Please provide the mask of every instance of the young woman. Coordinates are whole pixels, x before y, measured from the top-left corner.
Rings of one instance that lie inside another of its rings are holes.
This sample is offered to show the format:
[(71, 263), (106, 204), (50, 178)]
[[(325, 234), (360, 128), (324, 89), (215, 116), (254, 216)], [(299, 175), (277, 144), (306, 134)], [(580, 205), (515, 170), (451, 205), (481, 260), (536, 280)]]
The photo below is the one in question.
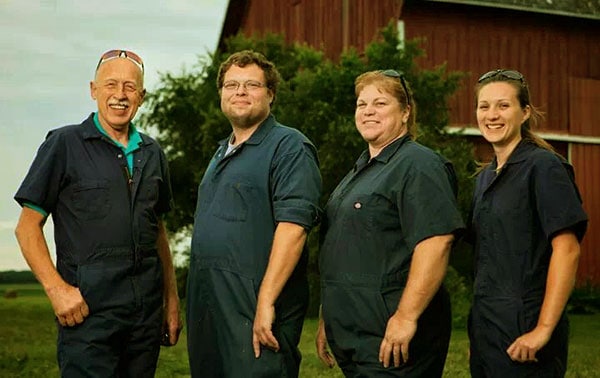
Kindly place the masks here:
[(476, 258), (474, 297), (469, 324), (471, 373), (473, 377), (563, 377), (566, 370), (568, 334), (568, 324), (564, 310), (574, 284), (580, 251), (580, 242), (586, 230), (587, 220), (575, 182), (572, 166), (553, 150), (550, 145), (532, 133), (531, 129), (540, 121), (540, 115), (531, 104), (528, 86), (522, 74), (512, 70), (495, 70), (482, 75), (475, 89), (478, 126), (484, 138), (494, 147), (495, 159), (478, 173), (473, 202), (471, 226)]

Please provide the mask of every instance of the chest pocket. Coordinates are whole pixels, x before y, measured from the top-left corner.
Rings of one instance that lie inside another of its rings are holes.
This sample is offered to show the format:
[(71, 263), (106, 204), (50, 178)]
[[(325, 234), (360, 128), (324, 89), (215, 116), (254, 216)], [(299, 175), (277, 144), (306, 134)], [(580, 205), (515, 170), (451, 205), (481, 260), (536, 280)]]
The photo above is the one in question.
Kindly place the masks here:
[(522, 254), (526, 254), (531, 250), (532, 234), (536, 228), (534, 203), (530, 200), (528, 188), (519, 188), (510, 190), (507, 187), (503, 192), (497, 194), (492, 203), (491, 212), (496, 215), (494, 218), (495, 223), (491, 225), (495, 238), (495, 242), (505, 246), (507, 252)]
[(219, 218), (229, 221), (241, 222), (246, 220), (248, 216), (248, 212), (249, 204), (252, 200), (254, 188), (246, 183), (235, 182), (225, 184), (217, 196), (219, 199), (212, 204), (213, 211), (213, 215)]
[(151, 176), (144, 179), (145, 181), (143, 190), (140, 191), (140, 200), (148, 201), (152, 204), (156, 203), (159, 198), (160, 188), (163, 182), (162, 178), (159, 176)]
[(351, 229), (357, 232), (361, 232), (365, 230), (374, 231), (398, 227), (398, 217), (394, 207), (385, 197), (375, 194), (365, 194), (361, 195), (353, 196), (341, 205), (346, 207), (343, 212), (345, 219), (346, 229)]
[(72, 198), (73, 208), (77, 216), (82, 219), (89, 220), (101, 219), (107, 216), (111, 207), (111, 203), (109, 200), (110, 191), (108, 182), (105, 180), (83, 180), (75, 184), (72, 194)]

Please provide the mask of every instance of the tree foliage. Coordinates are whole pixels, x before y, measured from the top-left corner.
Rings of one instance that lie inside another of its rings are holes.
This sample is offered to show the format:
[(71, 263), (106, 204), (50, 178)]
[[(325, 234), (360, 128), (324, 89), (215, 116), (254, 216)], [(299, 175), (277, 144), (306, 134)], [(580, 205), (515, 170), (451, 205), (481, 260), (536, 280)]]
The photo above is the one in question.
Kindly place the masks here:
[[(454, 163), (461, 189), (459, 202), (465, 216), (470, 203), (471, 183), (469, 176), (473, 170), (471, 145), (461, 138), (447, 135), (443, 128), (448, 124), (448, 99), (458, 87), (463, 73), (448, 72), (445, 65), (429, 70), (417, 68), (416, 58), (423, 54), (418, 40), (400, 41), (392, 25), (382, 29), (378, 39), (369, 44), (362, 55), (354, 50), (343, 53), (336, 62), (325, 59), (322, 52), (302, 44), (287, 44), (282, 36), (273, 34), (256, 37), (234, 36), (227, 41), (225, 50), (201, 59), (192, 71), (179, 76), (163, 74), (157, 91), (148, 95), (149, 110), (142, 116), (141, 125), (159, 130), (159, 141), (166, 151), (170, 165), (175, 199), (177, 207), (167, 220), (170, 231), (189, 231), (192, 224), (197, 195), (197, 186), (219, 141), (231, 134), (231, 127), (220, 111), (218, 91), (215, 84), (219, 66), (224, 59), (232, 53), (244, 49), (252, 49), (262, 53), (277, 66), (283, 78), (272, 111), (280, 123), (297, 128), (310, 138), (318, 149), (323, 181), (322, 206), (336, 185), (349, 170), (366, 145), (354, 127), (354, 110), (355, 106), (354, 79), (362, 72), (379, 69), (395, 69), (403, 72), (413, 91), (418, 110), (419, 142), (439, 152)], [(313, 271), (315, 262), (315, 241), (313, 236), (311, 243)]]

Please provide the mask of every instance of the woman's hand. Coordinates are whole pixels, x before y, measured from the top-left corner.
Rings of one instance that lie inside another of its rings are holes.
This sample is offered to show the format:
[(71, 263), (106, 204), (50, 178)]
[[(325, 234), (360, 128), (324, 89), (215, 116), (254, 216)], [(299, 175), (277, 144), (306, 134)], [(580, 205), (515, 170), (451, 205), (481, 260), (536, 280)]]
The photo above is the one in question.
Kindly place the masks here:
[(388, 321), (384, 337), (380, 346), (379, 356), (379, 360), (385, 368), (389, 367), (391, 361), (390, 356), (392, 357), (394, 366), (397, 367), (408, 361), (409, 355), (409, 345), (417, 330), (417, 323), (418, 322), (402, 318), (397, 311)]
[(513, 361), (522, 362), (537, 362), (536, 354), (540, 349), (546, 345), (550, 338), (551, 334), (552, 333), (542, 327), (538, 326), (531, 331), (520, 336), (511, 344), (507, 350), (507, 352)]
[(321, 318), (319, 318), (318, 328), (316, 336), (316, 347), (318, 356), (322, 362), (330, 368), (331, 368), (335, 365), (335, 361), (333, 357), (328, 350), (327, 345), (327, 341), (326, 337), (324, 320)]

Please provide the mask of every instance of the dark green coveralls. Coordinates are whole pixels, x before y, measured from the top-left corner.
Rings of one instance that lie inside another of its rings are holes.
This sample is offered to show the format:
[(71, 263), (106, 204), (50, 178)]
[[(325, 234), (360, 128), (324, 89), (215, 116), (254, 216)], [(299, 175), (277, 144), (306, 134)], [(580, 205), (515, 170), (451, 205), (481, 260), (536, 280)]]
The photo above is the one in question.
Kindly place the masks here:
[(368, 151), (364, 152), (353, 168), (333, 192), (326, 206), (322, 227), (324, 234), (320, 258), (322, 301), (322, 315), (325, 322), (327, 339), (339, 366), (347, 377), (372, 377), (393, 376), (432, 377), (441, 376), (448, 348), (451, 326), (449, 297), (444, 288), (440, 289), (419, 319), (417, 331), (410, 344), (408, 363), (396, 368), (384, 368), (378, 357), (380, 345), (389, 319), (396, 310), (406, 282), (414, 248), (421, 241), (433, 236), (458, 232), (464, 227), (456, 202), (456, 180), (451, 163), (405, 136), (389, 145), (376, 157), (369, 161)]
[(123, 151), (99, 131), (91, 114), (82, 124), (67, 126), (50, 132), (38, 151), (29, 171), (14, 198), (21, 204), (29, 203), (37, 206), (53, 216), (58, 271), (66, 282), (79, 288), (89, 307), (89, 315), (81, 324), (71, 327), (58, 326), (58, 359), (62, 377), (153, 377), (160, 348), (163, 296), (162, 270), (156, 247), (159, 217), (171, 208), (171, 191), (166, 158), (156, 142), (140, 132), (142, 142), (134, 153), (133, 172), (129, 178), (128, 165)]
[(258, 290), (267, 266), (274, 234), (278, 222), (290, 222), (302, 225), (308, 232), (317, 220), (321, 182), (316, 151), (311, 142), (298, 131), (278, 124), (273, 116), (269, 116), (245, 143), (226, 156), (227, 140), (223, 140), (208, 167), (199, 188), (192, 243), (187, 298), (188, 350), (192, 377), (297, 377), (301, 355), (297, 348), (308, 301), (308, 288), (306, 274), (307, 252), (306, 248), (294, 272), (276, 302), (275, 309), (276, 315), (273, 332), (280, 345), (279, 353), (263, 348), (260, 358), (255, 359), (252, 346), (252, 333)]
[(551, 240), (560, 230), (571, 229), (581, 241), (586, 230), (587, 220), (575, 182), (572, 166), (558, 156), (527, 141), (521, 141), (497, 176), (495, 170), (497, 165), (496, 160), (478, 175), (474, 194), (471, 227), (471, 234), (474, 238), (476, 263), (474, 291), (474, 299), (469, 322), (469, 333), (471, 345), (470, 363), (472, 377), (563, 377), (566, 371), (568, 340), (568, 321), (564, 312), (547, 345), (536, 354), (538, 363), (521, 363), (512, 361), (506, 351), (516, 338), (532, 330), (536, 326), (545, 292), (546, 282), (552, 250)]

